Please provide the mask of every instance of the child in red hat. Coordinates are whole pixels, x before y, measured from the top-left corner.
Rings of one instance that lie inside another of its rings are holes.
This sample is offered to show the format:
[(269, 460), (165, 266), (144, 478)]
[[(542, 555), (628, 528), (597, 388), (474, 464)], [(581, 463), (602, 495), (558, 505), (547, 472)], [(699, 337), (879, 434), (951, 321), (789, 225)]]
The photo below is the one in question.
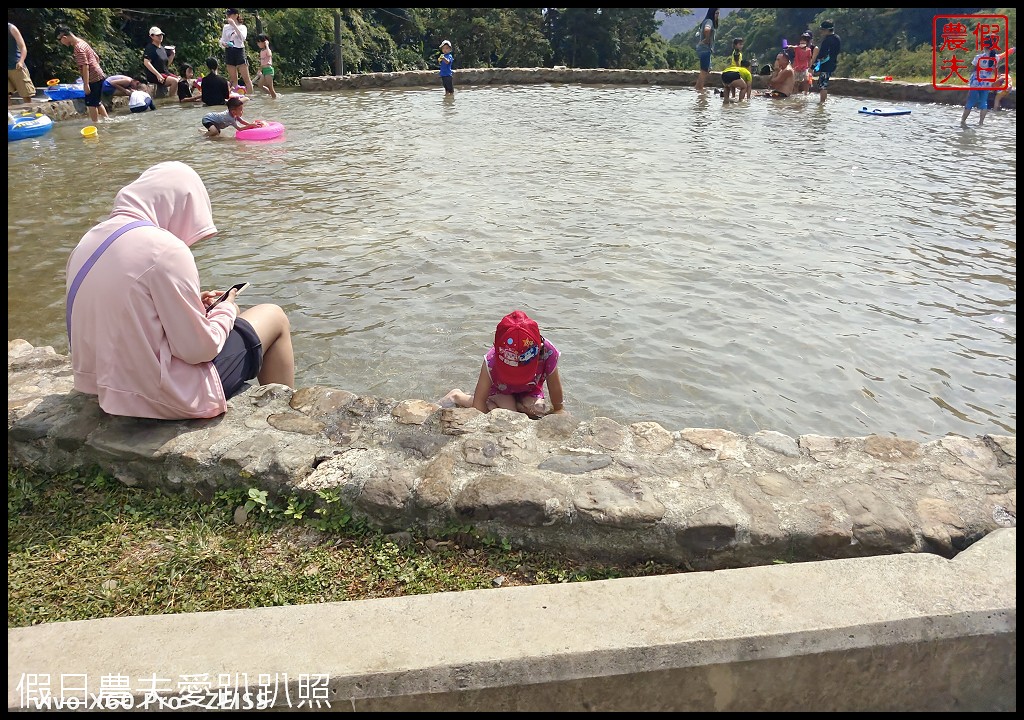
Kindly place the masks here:
[[(520, 309), (503, 317), (496, 329), (493, 346), (485, 356), (474, 393), (470, 395), (459, 389), (452, 390), (442, 401), (442, 406), (474, 407), (485, 413), (497, 408), (522, 412), (534, 418), (549, 414), (564, 413), (562, 386), (557, 366), (560, 353), (555, 346), (543, 338), (536, 322)], [(545, 381), (550, 395), (550, 405), (546, 400), (544, 392)]]

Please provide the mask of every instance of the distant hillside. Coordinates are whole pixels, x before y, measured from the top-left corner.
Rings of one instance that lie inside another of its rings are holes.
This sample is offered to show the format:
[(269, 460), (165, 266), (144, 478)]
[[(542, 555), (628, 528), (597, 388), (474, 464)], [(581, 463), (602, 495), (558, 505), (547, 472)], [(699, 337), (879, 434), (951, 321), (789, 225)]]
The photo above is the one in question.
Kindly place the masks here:
[[(661, 12), (655, 12), (655, 19), (663, 22), (658, 31), (661, 36), (667, 40), (671, 40), (677, 34), (691, 30), (704, 18), (708, 8), (691, 9), (691, 14), (684, 16), (673, 15), (669, 16)], [(719, 14), (720, 21), (737, 8), (722, 8)]]

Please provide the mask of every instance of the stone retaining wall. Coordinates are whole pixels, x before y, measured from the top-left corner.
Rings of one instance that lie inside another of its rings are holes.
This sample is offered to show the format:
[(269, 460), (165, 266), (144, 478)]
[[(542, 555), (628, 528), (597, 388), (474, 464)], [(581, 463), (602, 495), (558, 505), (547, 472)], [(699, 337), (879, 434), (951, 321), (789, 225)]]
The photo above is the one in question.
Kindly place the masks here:
[[(531, 68), (473, 68), (455, 70), (456, 86), (509, 85), (552, 83), (688, 86), (694, 86), (699, 75), (697, 70), (633, 70), (609, 69)], [(890, 82), (835, 77), (830, 80), (829, 94), (895, 101), (964, 105), (966, 92), (937, 90), (929, 83)], [(319, 91), (388, 87), (412, 87), (439, 86), (438, 73), (432, 70), (306, 77), (300, 79), (301, 89)], [(1001, 106), (1011, 109), (1015, 108), (1015, 89), (1004, 100)], [(712, 72), (708, 81), (711, 88), (720, 86), (720, 72)], [(767, 87), (764, 77), (754, 75), (754, 89), (763, 89)]]
[[(88, 119), (88, 112), (83, 99), (63, 100), (49, 100), (43, 95), (39, 95), (28, 103), (18, 102), (8, 108), (15, 115), (31, 112), (37, 112), (45, 114), (55, 121)], [(111, 109), (116, 110), (127, 110), (129, 97), (121, 95), (117, 95), (110, 99)], [(142, 86), (152, 94), (153, 86)]]
[[(695, 86), (699, 71), (542, 68), (485, 68), (456, 70), (456, 85), (512, 85), (554, 83), (688, 86)], [(831, 94), (892, 101), (963, 105), (966, 97), (964, 92), (936, 90), (930, 83), (885, 82), (862, 79), (832, 78), (829, 90)], [(427, 87), (440, 86), (436, 70), (394, 72), (308, 77), (300, 78), (300, 88), (310, 91), (327, 91), (389, 87)], [(83, 100), (36, 102), (14, 107), (15, 114), (28, 110), (46, 113), (55, 121), (80, 118), (87, 114)], [(1015, 109), (1015, 89), (1001, 103), (1005, 109)], [(712, 72), (709, 81), (710, 87), (719, 87), (720, 72)], [(754, 76), (754, 89), (763, 89), (767, 87), (763, 77)], [(114, 108), (127, 107), (127, 97), (114, 97)]]
[(950, 557), (999, 527), (1015, 527), (1015, 436), (947, 437), (926, 443), (890, 436), (842, 438), (805, 435), (795, 438), (768, 430), (748, 437), (719, 428), (667, 429), (652, 421), (623, 425), (607, 418), (582, 419), (562, 414), (533, 421), (516, 412), (441, 408), (432, 402), (363, 396), (328, 387), (289, 388), (279, 385), (252, 388), (231, 400), (227, 414), (205, 421), (156, 421), (107, 416), (92, 397), (74, 392), (69, 360), (50, 348), (9, 341), (9, 463), (55, 472), (97, 464), (128, 484), (188, 488), (207, 493), (219, 488), (257, 487), (282, 496), (334, 489), (355, 515), (387, 531), (417, 528), (431, 534), (464, 525), (522, 548), (559, 552), (576, 558), (621, 562), (657, 560), (693, 570), (922, 551)]

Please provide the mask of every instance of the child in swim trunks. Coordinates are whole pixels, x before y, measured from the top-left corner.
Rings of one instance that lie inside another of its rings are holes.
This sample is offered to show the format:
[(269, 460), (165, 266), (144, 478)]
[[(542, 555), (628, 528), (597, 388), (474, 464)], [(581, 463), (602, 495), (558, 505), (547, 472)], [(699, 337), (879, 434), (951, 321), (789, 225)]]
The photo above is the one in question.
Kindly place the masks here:
[[(503, 317), (496, 329), (493, 346), (485, 356), (474, 393), (470, 395), (459, 389), (452, 389), (441, 402), (443, 407), (474, 407), (485, 413), (498, 408), (522, 412), (533, 418), (549, 414), (566, 413), (563, 404), (563, 390), (557, 366), (560, 354), (553, 344), (542, 336), (537, 323), (524, 312), (517, 310)], [(551, 398), (545, 398), (544, 389), (545, 381)]]
[(261, 68), (261, 75), (258, 83), (261, 88), (270, 94), (271, 98), (277, 98), (277, 94), (274, 88), (274, 80), (275, 70), (273, 66), (273, 55), (269, 45), (269, 37), (265, 34), (260, 33), (256, 38), (260, 51), (259, 55)]

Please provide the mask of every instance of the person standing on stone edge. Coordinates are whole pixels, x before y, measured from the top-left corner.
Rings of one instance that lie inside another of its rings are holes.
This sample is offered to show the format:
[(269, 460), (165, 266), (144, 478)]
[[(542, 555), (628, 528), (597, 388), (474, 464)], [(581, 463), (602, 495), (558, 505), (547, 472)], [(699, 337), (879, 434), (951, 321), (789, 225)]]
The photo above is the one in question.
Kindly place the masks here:
[(838, 56), (841, 51), (841, 41), (839, 36), (835, 34), (834, 23), (830, 20), (826, 20), (821, 23), (820, 28), (824, 34), (820, 45), (815, 49), (810, 62), (812, 68), (818, 72), (818, 81), (820, 104), (824, 103), (827, 98), (827, 90), (830, 79), (836, 68)]
[(709, 8), (705, 17), (698, 29), (698, 42), (696, 49), (699, 59), (700, 73), (695, 88), (698, 92), (704, 90), (705, 84), (711, 69), (712, 58), (715, 35), (719, 25), (719, 8)]
[(453, 63), (452, 46), (449, 40), (444, 40), (440, 45), (441, 54), (439, 57), (440, 71), (440, 75), (445, 91), (446, 95), (454, 95), (453, 76)]

